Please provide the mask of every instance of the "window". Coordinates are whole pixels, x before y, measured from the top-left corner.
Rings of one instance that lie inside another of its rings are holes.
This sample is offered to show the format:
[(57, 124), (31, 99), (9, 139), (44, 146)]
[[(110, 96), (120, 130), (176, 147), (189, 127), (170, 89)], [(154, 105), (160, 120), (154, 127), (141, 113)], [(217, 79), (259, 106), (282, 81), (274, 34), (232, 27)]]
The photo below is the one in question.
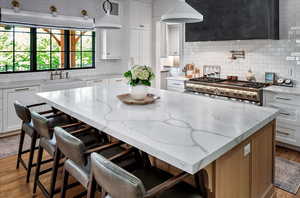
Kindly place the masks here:
[(31, 49), (30, 44), (31, 32), (30, 28), (24, 28), (8, 26), (0, 25), (0, 72), (11, 72), (30, 71), (31, 59), (30, 60)]
[(93, 41), (92, 32), (91, 32), (70, 31), (69, 30), (70, 40), (70, 64), (71, 68), (80, 68), (91, 67), (93, 64), (93, 58), (94, 50)]
[(95, 68), (95, 33), (91, 31), (58, 30), (43, 28), (29, 28), (0, 25), (0, 73), (24, 72), (33, 71), (44, 71), (60, 69), (70, 69), (91, 68)]

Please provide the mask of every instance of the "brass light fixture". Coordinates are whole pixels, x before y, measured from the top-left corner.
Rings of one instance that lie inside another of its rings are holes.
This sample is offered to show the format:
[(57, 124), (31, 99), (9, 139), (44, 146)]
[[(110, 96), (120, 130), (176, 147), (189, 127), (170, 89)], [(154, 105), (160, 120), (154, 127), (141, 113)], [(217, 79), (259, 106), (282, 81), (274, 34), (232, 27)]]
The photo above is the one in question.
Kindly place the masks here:
[(88, 19), (89, 18), (87, 10), (83, 9), (82, 11), (81, 9), (81, 14), (84, 19)]
[(20, 10), (20, 4), (17, 0), (13, 0), (11, 3), (12, 7), (15, 12), (19, 12)]
[(52, 7), (51, 5), (49, 9), (51, 13), (54, 17), (56, 17), (58, 13), (56, 12), (58, 12), (56, 7), (52, 5)]

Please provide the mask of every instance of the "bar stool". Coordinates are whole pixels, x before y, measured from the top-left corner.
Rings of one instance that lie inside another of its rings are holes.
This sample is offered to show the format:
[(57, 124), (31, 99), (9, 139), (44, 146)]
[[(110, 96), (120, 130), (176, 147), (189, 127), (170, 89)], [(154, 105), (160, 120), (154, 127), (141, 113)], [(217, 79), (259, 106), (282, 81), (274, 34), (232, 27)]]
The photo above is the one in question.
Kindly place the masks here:
[[(60, 127), (55, 127), (55, 138), (56, 136), (58, 150), (60, 150), (67, 158), (64, 164), (63, 183), (61, 194), (62, 198), (66, 197), (66, 191), (68, 187), (68, 179), (69, 175), (73, 176), (76, 180), (80, 182), (85, 189), (88, 190), (90, 183), (89, 179), (91, 166), (90, 159), (90, 154), (93, 152), (100, 152), (103, 156), (120, 164), (121, 166), (126, 167), (130, 166), (132, 161), (128, 160), (128, 156), (135, 158), (134, 149), (130, 148), (121, 147), (121, 144), (125, 144), (118, 141), (113, 143), (107, 144), (95, 149), (89, 150), (85, 147), (82, 141), (68, 133)], [(79, 195), (85, 195), (83, 192)]]
[(137, 170), (132, 173), (130, 173), (100, 155), (96, 153), (91, 153), (91, 183), (88, 194), (88, 198), (94, 198), (97, 184), (102, 188), (102, 198), (148, 198), (152, 197), (159, 198), (202, 198), (198, 189), (182, 181), (190, 175), (185, 172), (173, 177), (167, 173), (154, 167)]
[[(51, 123), (49, 119), (35, 112), (31, 113), (34, 129), (40, 137), (38, 154), (36, 170), (33, 191), (34, 195), (36, 192), (38, 186), (44, 195), (51, 198), (61, 190), (55, 189), (56, 179), (58, 172), (58, 168), (63, 164), (60, 164), (61, 155), (60, 151), (56, 149), (56, 138), (54, 134), (54, 130)], [(86, 146), (90, 149), (97, 147), (106, 143), (106, 138), (104, 138), (102, 134), (100, 134), (95, 130), (91, 126), (81, 125), (79, 129), (73, 130), (79, 126), (70, 125), (63, 128), (74, 135), (83, 141)], [(52, 168), (47, 169), (40, 171), (41, 167), (44, 149), (53, 159), (53, 163)], [(46, 173), (51, 172), (51, 179), (49, 191), (47, 189), (40, 180), (40, 176)]]
[[(35, 131), (32, 124), (30, 108), (46, 105), (46, 103), (42, 103), (26, 106), (17, 101), (13, 103), (15, 104), (14, 105), (17, 116), (22, 120), (22, 122), (18, 152), (16, 167), (18, 170), (20, 162), (27, 171), (26, 182), (28, 183), (30, 179), (31, 171), (32, 167), (36, 166), (36, 163), (33, 163), (34, 153), (35, 150), (37, 149), (36, 144), (37, 140), (39, 137), (37, 133)], [(57, 124), (67, 123), (68, 118), (54, 110), (52, 110), (48, 111), (40, 112), (40, 114), (47, 114), (49, 119), (51, 119), (52, 124), (59, 125)], [(25, 135), (29, 136), (31, 139), (30, 149), (24, 150), (23, 149)], [(29, 158), (27, 164), (25, 162), (22, 157), (23, 154), (28, 153), (29, 151)]]

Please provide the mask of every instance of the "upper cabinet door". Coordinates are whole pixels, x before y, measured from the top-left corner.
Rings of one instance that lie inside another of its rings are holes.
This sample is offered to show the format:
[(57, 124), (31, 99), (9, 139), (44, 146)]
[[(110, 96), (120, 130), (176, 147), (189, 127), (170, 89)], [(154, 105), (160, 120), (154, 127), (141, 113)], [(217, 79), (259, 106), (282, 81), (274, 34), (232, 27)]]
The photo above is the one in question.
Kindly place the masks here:
[(141, 62), (142, 65), (152, 66), (151, 63), (151, 57), (152, 53), (151, 52), (152, 48), (151, 39), (152, 36), (151, 31), (145, 30), (140, 32), (140, 37), (141, 41), (140, 42), (141, 47), (141, 51), (140, 49), (142, 59)]
[(151, 29), (152, 15), (152, 5), (144, 2), (133, 0), (130, 3), (130, 26), (131, 28), (142, 29)]
[(135, 65), (141, 64), (141, 52), (140, 54), (141, 47), (140, 30), (132, 29), (130, 31), (130, 63), (132, 66)]
[(121, 30), (98, 30), (98, 32), (100, 35), (101, 40), (100, 43), (100, 59), (121, 59)]

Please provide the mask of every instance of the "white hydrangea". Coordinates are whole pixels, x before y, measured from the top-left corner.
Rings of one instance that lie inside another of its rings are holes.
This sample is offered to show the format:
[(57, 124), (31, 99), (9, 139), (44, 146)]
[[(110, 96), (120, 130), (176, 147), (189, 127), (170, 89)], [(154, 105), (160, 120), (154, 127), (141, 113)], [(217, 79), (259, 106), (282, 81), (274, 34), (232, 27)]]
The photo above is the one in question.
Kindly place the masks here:
[(144, 66), (134, 66), (131, 70), (132, 75), (132, 79), (134, 80), (137, 79), (144, 80), (148, 80), (151, 75), (152, 77), (152, 69), (150, 67)]

